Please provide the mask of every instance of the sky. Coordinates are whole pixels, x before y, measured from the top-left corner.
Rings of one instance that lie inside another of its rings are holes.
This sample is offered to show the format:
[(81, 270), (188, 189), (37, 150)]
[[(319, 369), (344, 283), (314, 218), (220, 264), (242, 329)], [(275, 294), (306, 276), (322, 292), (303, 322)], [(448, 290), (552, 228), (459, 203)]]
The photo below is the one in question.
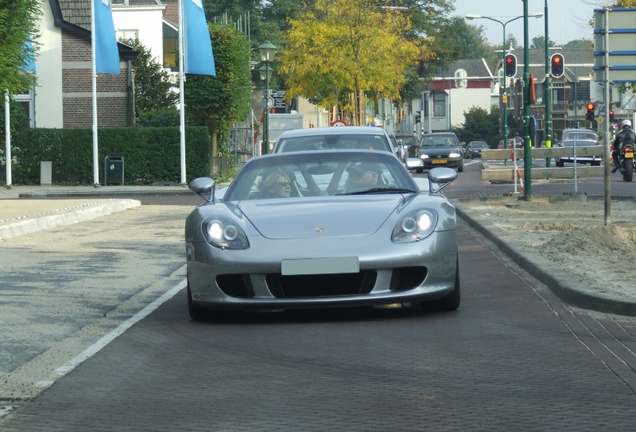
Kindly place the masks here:
[[(588, 25), (588, 21), (591, 20), (595, 8), (600, 8), (611, 2), (600, 0), (547, 0), (549, 25), (548, 30), (549, 39), (559, 45), (578, 39), (593, 39), (593, 28)], [(522, 0), (454, 0), (455, 11), (452, 15), (466, 16), (468, 14), (487, 16), (505, 22), (518, 16), (523, 16), (524, 9)], [(466, 20), (470, 24), (483, 26), (485, 36), (492, 45), (501, 44), (503, 37), (503, 26), (499, 23), (484, 19)], [(538, 36), (545, 36), (545, 24), (544, 17), (540, 18), (528, 18), (529, 24), (529, 40), (532, 44), (532, 38)], [(513, 34), (520, 45), (523, 45), (524, 37), (523, 18), (506, 25), (506, 36)], [(540, 12), (544, 14), (546, 0), (528, 0), (528, 14)]]

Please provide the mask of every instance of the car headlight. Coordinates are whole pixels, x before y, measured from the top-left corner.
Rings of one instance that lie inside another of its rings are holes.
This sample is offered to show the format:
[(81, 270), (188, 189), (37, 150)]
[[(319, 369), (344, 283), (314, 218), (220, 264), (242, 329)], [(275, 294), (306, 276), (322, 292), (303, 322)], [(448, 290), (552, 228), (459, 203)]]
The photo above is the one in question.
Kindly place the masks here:
[(451, 152), (449, 155), (450, 158), (457, 158), (461, 156), (459, 153), (455, 152)]
[(422, 159), (428, 159), (429, 157), (429, 155), (425, 154), (421, 154), (419, 157)]
[(396, 243), (411, 242), (422, 240), (431, 234), (435, 229), (438, 219), (437, 213), (433, 210), (418, 210), (408, 214), (400, 220), (394, 229), (392, 235), (392, 241)]
[(212, 245), (221, 249), (246, 249), (249, 247), (249, 243), (245, 234), (241, 228), (235, 223), (228, 219), (222, 218), (217, 218), (215, 219), (209, 219), (203, 222), (202, 227), (205, 238)]

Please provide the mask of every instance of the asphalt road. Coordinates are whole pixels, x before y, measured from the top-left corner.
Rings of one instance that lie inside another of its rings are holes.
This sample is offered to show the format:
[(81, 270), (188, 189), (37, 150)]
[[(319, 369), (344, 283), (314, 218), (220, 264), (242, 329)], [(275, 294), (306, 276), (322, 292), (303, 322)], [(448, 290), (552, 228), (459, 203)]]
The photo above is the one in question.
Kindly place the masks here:
[[(285, 312), (241, 315), (232, 320), (195, 323), (189, 319), (183, 290), (35, 398), (12, 402), (17, 408), (0, 421), (1, 431), (175, 431), (182, 430), (229, 431), (323, 431), (328, 430), (377, 431), (511, 431), (627, 431), (636, 428), (636, 319), (567, 308), (547, 289), (513, 263), (477, 233), (460, 222), (459, 231), (462, 306), (454, 313), (428, 313), (408, 308)], [(446, 191), (448, 196), (486, 192), (470, 191), (477, 171), (469, 168)], [(151, 252), (174, 264), (182, 251), (158, 236)], [(198, 204), (198, 197), (141, 197), (143, 204)], [(77, 282), (91, 285), (91, 274)]]

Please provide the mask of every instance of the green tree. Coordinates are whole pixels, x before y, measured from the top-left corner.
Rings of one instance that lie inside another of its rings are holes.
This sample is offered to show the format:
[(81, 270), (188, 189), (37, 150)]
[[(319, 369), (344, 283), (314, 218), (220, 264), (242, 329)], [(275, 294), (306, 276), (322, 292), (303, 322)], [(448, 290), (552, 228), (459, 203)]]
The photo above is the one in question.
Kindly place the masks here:
[[(432, 53), (421, 40), (408, 40), (403, 37), (404, 30), (410, 28), (410, 21), (397, 11), (375, 8), (369, 0), (316, 0), (315, 10), (304, 12), (298, 20), (290, 20), (291, 28), (286, 37), (287, 47), (281, 54), (281, 71), (287, 75), (287, 98), (301, 95), (324, 107), (339, 105), (346, 111), (350, 111), (355, 125), (360, 121), (359, 115), (363, 102), (358, 96), (363, 92), (372, 92), (379, 97), (399, 97), (399, 88), (405, 83), (405, 73), (421, 59)], [(353, 103), (342, 106), (341, 96), (355, 95)]]
[(131, 62), (134, 69), (135, 113), (136, 121), (145, 113), (150, 112), (159, 112), (174, 109), (178, 101), (178, 95), (170, 90), (172, 86), (169, 80), (169, 74), (156, 59), (148, 48), (142, 44), (139, 40), (123, 38), (119, 41), (130, 46), (139, 53), (135, 60)]
[(452, 18), (444, 25), (439, 28), (434, 36), (434, 41), (432, 46), (441, 67), (453, 61), (463, 59), (488, 59), (493, 56), (493, 50), (484, 37), (484, 27), (468, 24), (463, 17), (456, 16)]
[(591, 39), (577, 39), (579, 40), (574, 40), (570, 41), (563, 45), (563, 48), (568, 50), (575, 49), (582, 49), (593, 50), (594, 47), (593, 42)]
[(33, 40), (33, 51), (37, 52), (38, 47), (36, 38), (38, 19), (42, 2), (38, 0), (0, 0), (0, 90), (8, 89), (12, 92), (25, 91), (31, 85), (35, 84), (35, 76), (23, 72), (32, 54), (25, 49), (25, 44), (31, 36)]
[[(545, 49), (545, 37), (543, 36), (532, 37), (531, 49)], [(555, 46), (555, 42), (551, 41), (553, 40), (548, 39), (548, 47), (553, 47)]]
[(474, 140), (485, 140), (490, 142), (491, 137), (499, 135), (499, 108), (494, 108), (489, 112), (480, 107), (473, 106), (469, 111), (464, 113), (465, 117), (465, 121), (461, 128), (458, 129), (458, 133), (461, 137), (462, 141), (468, 142)]
[(216, 76), (192, 75), (188, 74), (185, 83), (184, 97), (187, 116), (201, 124), (207, 126), (212, 140), (211, 154), (213, 158), (226, 155), (227, 150), (222, 144), (233, 123), (244, 119), (250, 110), (249, 103), (251, 91), (250, 68), (250, 47), (246, 36), (231, 26), (209, 25), (216, 69)]

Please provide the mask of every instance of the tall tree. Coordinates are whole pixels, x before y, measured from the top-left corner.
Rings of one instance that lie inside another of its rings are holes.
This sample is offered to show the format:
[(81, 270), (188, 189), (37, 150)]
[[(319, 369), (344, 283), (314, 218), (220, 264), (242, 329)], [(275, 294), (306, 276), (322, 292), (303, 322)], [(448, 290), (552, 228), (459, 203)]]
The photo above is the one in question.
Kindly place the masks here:
[(475, 25), (468, 24), (463, 17), (455, 16), (438, 28), (434, 35), (433, 49), (435, 50), (437, 58), (440, 60), (438, 64), (443, 65), (459, 59), (479, 59), (483, 58), (487, 59), (493, 55), (493, 50), (484, 37), (484, 27)]
[(223, 142), (233, 123), (244, 119), (250, 110), (249, 103), (251, 91), (250, 68), (250, 47), (246, 36), (231, 26), (210, 25), (209, 29), (213, 48), (217, 76), (187, 75), (184, 95), (187, 115), (208, 127), (212, 140), (211, 154), (213, 158), (224, 155), (227, 149), (220, 147), (218, 143)]
[(135, 111), (135, 115), (137, 119), (144, 113), (155, 111), (162, 111), (175, 108), (178, 101), (178, 95), (170, 90), (172, 86), (169, 80), (168, 72), (164, 70), (162, 66), (152, 54), (150, 50), (137, 39), (129, 39), (123, 38), (119, 41), (130, 46), (139, 53), (135, 60), (131, 61), (134, 69)]
[[(7, 89), (13, 92), (24, 91), (35, 82), (35, 77), (23, 72), (29, 61), (31, 55), (24, 47), (29, 38), (36, 39), (41, 4), (41, 0), (0, 0), (0, 91)], [(37, 51), (37, 41), (33, 40), (34, 50)]]
[[(537, 36), (532, 38), (531, 49), (545, 49), (545, 37), (543, 36)], [(551, 40), (548, 37), (548, 47), (553, 47), (555, 46), (555, 42)]]
[(281, 71), (287, 74), (288, 98), (301, 95), (325, 107), (339, 105), (340, 95), (352, 93), (356, 95), (353, 106), (344, 105), (354, 113), (353, 118), (357, 122), (362, 102), (358, 97), (361, 91), (372, 91), (379, 97), (399, 97), (399, 87), (404, 84), (406, 71), (421, 59), (426, 58), (432, 53), (421, 40), (408, 40), (403, 37), (404, 31), (410, 29), (410, 20), (398, 11), (377, 8), (375, 3), (368, 0), (316, 0), (315, 9), (302, 13), (298, 20), (290, 20), (291, 28), (286, 37), (287, 47), (281, 55)]

